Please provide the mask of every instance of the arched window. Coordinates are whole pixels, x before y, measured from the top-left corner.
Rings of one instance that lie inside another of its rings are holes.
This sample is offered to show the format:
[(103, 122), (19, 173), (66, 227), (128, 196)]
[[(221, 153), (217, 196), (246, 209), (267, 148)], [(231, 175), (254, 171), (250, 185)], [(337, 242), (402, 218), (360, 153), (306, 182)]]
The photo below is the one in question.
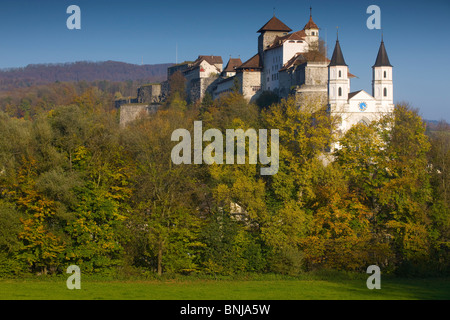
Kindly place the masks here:
[(384, 71), (384, 78), (387, 78), (387, 73), (388, 72)]
[(384, 88), (384, 97), (387, 97), (387, 88)]
[(342, 89), (340, 86), (338, 89), (338, 96), (341, 97), (342, 95)]
[(339, 78), (341, 78), (341, 70), (339, 70)]
[(366, 117), (362, 117), (364, 118), (360, 119), (358, 123), (361, 124), (366, 125), (364, 126), (369, 126), (370, 122)]

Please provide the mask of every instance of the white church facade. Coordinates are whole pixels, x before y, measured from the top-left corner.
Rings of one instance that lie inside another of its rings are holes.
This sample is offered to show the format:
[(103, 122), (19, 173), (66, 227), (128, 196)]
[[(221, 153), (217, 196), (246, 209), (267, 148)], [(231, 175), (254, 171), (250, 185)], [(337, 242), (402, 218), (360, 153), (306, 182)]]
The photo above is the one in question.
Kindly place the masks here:
[(372, 67), (372, 95), (363, 90), (351, 92), (351, 88), (348, 67), (345, 61), (340, 45), (339, 40), (337, 40), (333, 55), (328, 67), (328, 109), (331, 115), (336, 116), (341, 120), (337, 130), (343, 133), (356, 123), (362, 123), (367, 124), (387, 114), (392, 113), (394, 109), (393, 94), (393, 68), (390, 62), (385, 48), (384, 41), (382, 40), (375, 63)]

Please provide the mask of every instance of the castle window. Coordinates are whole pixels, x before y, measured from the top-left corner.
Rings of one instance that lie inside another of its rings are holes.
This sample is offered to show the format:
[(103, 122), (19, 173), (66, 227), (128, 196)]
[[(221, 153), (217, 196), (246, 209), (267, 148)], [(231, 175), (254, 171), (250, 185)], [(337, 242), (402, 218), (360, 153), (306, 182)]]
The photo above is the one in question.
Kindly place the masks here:
[(312, 33), (313, 37), (315, 34), (314, 30)]
[(387, 97), (387, 88), (384, 88), (384, 97)]
[(339, 70), (339, 78), (341, 78), (341, 70)]
[(338, 96), (341, 97), (342, 95), (342, 89), (340, 86), (338, 89)]
[(384, 78), (388, 77), (387, 76), (387, 72), (385, 70), (384, 72)]

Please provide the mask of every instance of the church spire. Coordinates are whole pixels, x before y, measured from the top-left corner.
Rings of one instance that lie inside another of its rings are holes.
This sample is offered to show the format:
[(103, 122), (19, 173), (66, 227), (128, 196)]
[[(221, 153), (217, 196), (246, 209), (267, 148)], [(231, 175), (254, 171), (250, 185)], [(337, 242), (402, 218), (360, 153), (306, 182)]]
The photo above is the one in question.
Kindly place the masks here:
[(382, 36), (381, 42), (376, 60), (375, 65), (372, 67), (381, 67), (385, 66), (392, 67), (392, 65), (391, 65), (386, 51), (383, 39), (383, 37)]
[(337, 38), (335, 48), (332, 57), (331, 61), (329, 65), (330, 66), (347, 66), (347, 64), (345, 62), (341, 48), (339, 42), (339, 41)]

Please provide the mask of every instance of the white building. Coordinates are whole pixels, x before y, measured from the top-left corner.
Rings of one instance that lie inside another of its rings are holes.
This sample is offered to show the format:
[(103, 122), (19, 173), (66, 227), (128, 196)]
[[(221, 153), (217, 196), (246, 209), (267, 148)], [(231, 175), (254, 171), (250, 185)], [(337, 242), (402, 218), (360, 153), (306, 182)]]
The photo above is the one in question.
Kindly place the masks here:
[(384, 41), (382, 41), (379, 50), (373, 69), (372, 91), (372, 95), (362, 90), (351, 92), (351, 88), (348, 67), (343, 56), (339, 41), (337, 40), (331, 61), (328, 67), (328, 106), (330, 114), (339, 118), (338, 133), (344, 134), (351, 126), (357, 123), (361, 123), (368, 124), (372, 121), (380, 119), (382, 116), (393, 112), (394, 108), (393, 97), (393, 68), (390, 62), (385, 48)]

